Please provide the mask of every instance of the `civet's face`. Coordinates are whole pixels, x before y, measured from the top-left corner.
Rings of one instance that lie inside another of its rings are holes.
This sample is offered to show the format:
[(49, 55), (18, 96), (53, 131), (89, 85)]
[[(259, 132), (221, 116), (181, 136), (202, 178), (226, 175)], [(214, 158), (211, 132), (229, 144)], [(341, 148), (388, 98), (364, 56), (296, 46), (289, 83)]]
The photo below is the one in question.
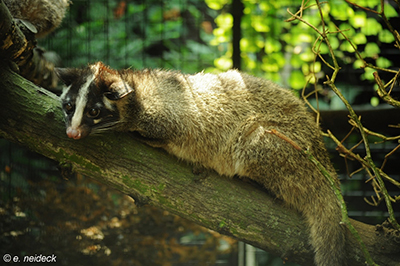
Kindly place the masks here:
[(132, 92), (132, 88), (127, 85), (121, 78), (117, 70), (111, 70), (100, 62), (91, 65), (83, 69), (56, 69), (56, 72), (60, 78), (66, 85), (60, 97), (65, 116), (66, 128), (66, 133), (69, 138), (76, 139), (84, 138), (90, 134), (98, 134), (108, 130), (118, 124), (119, 120), (119, 112), (116, 105), (117, 101)]

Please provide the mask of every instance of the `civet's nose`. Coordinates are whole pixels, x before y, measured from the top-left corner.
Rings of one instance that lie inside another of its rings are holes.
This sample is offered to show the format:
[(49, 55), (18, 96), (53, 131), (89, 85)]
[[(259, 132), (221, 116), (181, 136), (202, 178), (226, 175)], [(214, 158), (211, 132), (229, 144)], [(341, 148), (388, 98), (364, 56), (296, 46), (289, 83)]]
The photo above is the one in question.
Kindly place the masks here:
[(76, 140), (81, 138), (82, 136), (82, 131), (78, 128), (76, 128), (68, 127), (66, 133), (68, 136), (68, 137)]

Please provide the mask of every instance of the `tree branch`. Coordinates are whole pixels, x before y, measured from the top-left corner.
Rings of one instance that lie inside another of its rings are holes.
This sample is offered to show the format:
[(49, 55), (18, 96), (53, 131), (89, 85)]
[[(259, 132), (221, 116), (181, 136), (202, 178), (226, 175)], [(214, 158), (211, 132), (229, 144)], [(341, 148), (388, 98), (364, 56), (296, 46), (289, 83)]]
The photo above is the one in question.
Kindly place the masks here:
[[(288, 260), (304, 265), (312, 265), (313, 252), (308, 242), (308, 230), (300, 214), (283, 206), (280, 202), (258, 187), (240, 180), (221, 177), (213, 172), (208, 177), (201, 179), (193, 174), (190, 166), (179, 161), (162, 150), (151, 148), (133, 139), (129, 134), (119, 133), (112, 133), (99, 137), (91, 137), (81, 141), (74, 141), (66, 138), (62, 112), (57, 96), (35, 86), (3, 66), (0, 66), (0, 87), (2, 91), (0, 115), (0, 136), (28, 147), (33, 150), (57, 161), (62, 165), (70, 165), (75, 171), (100, 181), (133, 197), (140, 203), (144, 203), (159, 207), (211, 229), (244, 241)], [(376, 263), (383, 265), (400, 265), (400, 248), (398, 244), (399, 238), (389, 229), (383, 226), (375, 227), (352, 220), (352, 223), (358, 231)], [(364, 265), (363, 255), (354, 238), (350, 235), (346, 246), (349, 253), (349, 265)]]

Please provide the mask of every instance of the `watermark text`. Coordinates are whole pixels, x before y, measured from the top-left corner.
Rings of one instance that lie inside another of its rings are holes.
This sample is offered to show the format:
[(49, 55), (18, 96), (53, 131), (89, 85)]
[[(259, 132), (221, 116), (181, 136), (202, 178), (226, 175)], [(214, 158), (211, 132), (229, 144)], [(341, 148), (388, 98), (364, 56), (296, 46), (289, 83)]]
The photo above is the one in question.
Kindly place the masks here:
[(3, 257), (3, 261), (7, 263), (12, 263), (10, 262), (17, 263), (21, 262), (24, 263), (56, 263), (57, 261), (57, 256), (53, 254), (49, 255), (38, 254), (32, 255), (19, 256), (15, 255), (13, 256), (9, 254), (4, 254)]

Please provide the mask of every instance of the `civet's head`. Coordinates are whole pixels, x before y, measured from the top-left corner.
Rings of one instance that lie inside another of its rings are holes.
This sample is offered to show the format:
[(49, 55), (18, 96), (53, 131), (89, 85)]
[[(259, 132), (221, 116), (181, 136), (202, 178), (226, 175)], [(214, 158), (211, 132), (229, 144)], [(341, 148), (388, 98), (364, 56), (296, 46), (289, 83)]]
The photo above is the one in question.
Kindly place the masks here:
[(117, 102), (132, 92), (134, 90), (123, 80), (120, 72), (111, 69), (99, 62), (82, 69), (58, 68), (56, 72), (60, 78), (66, 85), (60, 97), (65, 116), (66, 126), (66, 132), (69, 138), (80, 139), (92, 134), (100, 133), (114, 127), (118, 124), (120, 116), (117, 106)]

